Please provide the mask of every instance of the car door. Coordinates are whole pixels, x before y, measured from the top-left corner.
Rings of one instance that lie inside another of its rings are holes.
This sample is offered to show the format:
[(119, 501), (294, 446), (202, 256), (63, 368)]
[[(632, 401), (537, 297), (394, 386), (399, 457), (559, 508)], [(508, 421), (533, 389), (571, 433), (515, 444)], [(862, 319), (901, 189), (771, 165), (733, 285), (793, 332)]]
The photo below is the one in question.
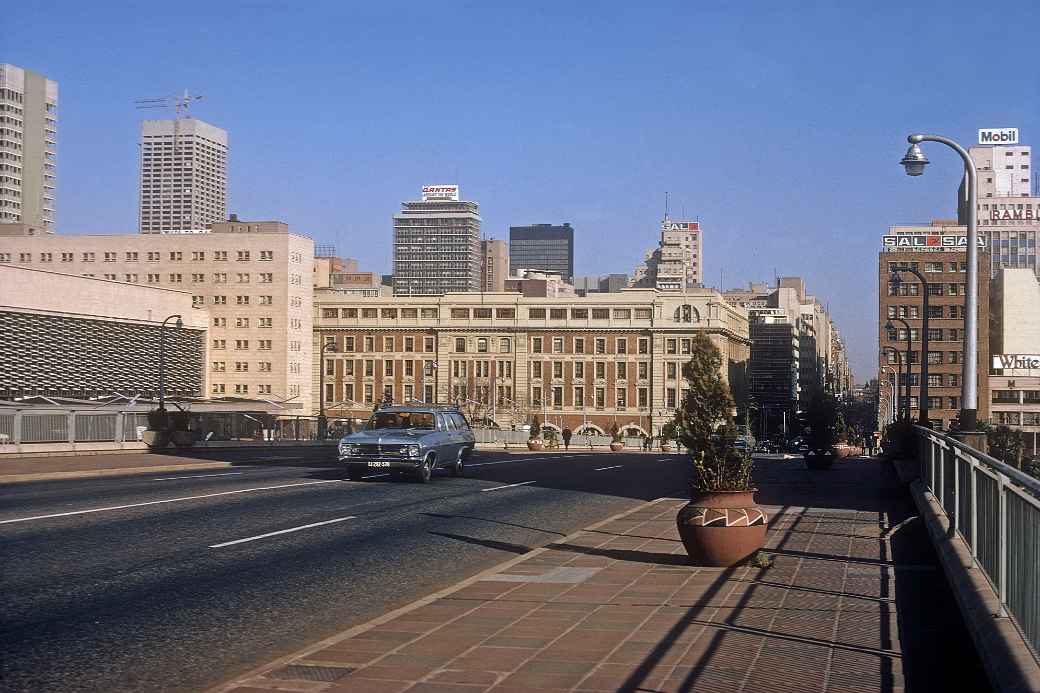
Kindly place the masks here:
[(441, 444), (439, 445), (438, 458), (438, 462), (443, 464), (456, 459), (459, 449), (459, 438), (455, 423), (451, 415), (447, 413), (443, 413), (438, 415), (443, 423), (444, 428), (444, 432)]
[(474, 446), (475, 438), (471, 429), (464, 415), (460, 413), (452, 415), (456, 422), (458, 431), (458, 435), (460, 443), (460, 447), (465, 448)]

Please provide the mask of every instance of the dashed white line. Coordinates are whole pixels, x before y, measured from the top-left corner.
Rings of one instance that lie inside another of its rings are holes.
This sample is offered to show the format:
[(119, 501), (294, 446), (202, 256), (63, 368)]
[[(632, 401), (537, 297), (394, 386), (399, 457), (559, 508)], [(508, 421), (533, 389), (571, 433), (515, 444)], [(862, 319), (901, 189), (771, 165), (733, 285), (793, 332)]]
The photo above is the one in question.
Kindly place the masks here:
[(217, 477), (243, 474), (243, 472), (236, 472), (232, 473), (226, 473), (214, 474), (185, 476), (156, 478), (152, 480), (172, 480), (187, 479), (200, 478)]
[(480, 490), (483, 492), (493, 491), (498, 490), (526, 485), (536, 483), (536, 481), (526, 481), (528, 482), (523, 482), (512, 484), (494, 487), (482, 489)]
[(307, 529), (336, 523), (357, 518), (354, 515), (345, 517), (309, 524), (292, 528), (271, 532), (255, 536), (231, 541), (209, 546), (209, 548), (221, 548), (284, 534), (291, 533)]
[(624, 466), (622, 465), (617, 465), (615, 466), (611, 466), (599, 468), (598, 468), (593, 471), (603, 471), (622, 468)]
[(187, 497), (181, 497), (138, 503), (51, 514), (4, 520), (0, 521), (0, 525), (5, 524), (70, 516), (141, 507), (215, 497), (259, 491), (332, 483), (341, 483), (341, 480), (318, 480), (291, 484), (287, 484), (265, 487), (259, 487), (191, 496)]

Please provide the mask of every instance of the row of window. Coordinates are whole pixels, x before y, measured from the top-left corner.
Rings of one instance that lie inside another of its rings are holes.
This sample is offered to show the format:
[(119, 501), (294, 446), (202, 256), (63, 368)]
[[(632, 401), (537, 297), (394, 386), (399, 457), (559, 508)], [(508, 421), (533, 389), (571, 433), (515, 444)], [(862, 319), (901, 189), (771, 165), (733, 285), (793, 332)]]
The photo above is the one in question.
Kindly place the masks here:
[[(566, 320), (569, 316), (573, 319), (608, 320), (612, 318), (619, 320), (628, 320), (634, 317), (638, 320), (648, 320), (652, 318), (652, 308), (594, 308), (590, 309), (584, 308), (528, 308), (528, 319)], [(322, 318), (329, 319), (341, 318), (356, 319), (360, 317), (364, 319), (416, 319), (421, 315), (422, 319), (439, 318), (438, 308), (341, 308), (322, 308)], [(516, 319), (516, 308), (450, 308), (451, 319), (493, 319)], [(690, 305), (677, 309), (676, 321), (694, 322), (696, 312)]]
[[(246, 361), (237, 361), (232, 364), (232, 368), (234, 372), (250, 372), (250, 362)], [(228, 369), (228, 362), (222, 361), (213, 361), (211, 364), (211, 370), (214, 372), (226, 372)], [(272, 362), (266, 361), (261, 361), (256, 364), (256, 372), (267, 373), (272, 372)]]
[[(583, 409), (590, 407), (599, 410), (606, 410), (606, 388), (600, 387), (592, 388), (590, 392), (583, 386), (577, 386), (572, 389), (570, 401), (565, 401), (565, 388), (558, 386), (552, 387), (547, 391), (536, 385), (531, 387), (531, 405), (535, 407), (550, 406), (556, 409), (561, 409), (566, 406)], [(628, 399), (628, 391), (624, 388), (615, 388), (614, 393), (614, 407), (618, 410), (626, 410), (630, 405)], [(649, 388), (636, 388), (636, 399), (635, 406), (641, 409), (647, 409), (649, 405)], [(666, 406), (671, 409), (675, 409), (676, 401), (676, 388), (668, 388), (666, 392)], [(592, 396), (587, 399), (587, 394)]]
[[(162, 253), (158, 251), (148, 251), (143, 253), (138, 251), (124, 251), (123, 256), (123, 262), (139, 262), (143, 254), (147, 262), (157, 262), (162, 260)], [(53, 262), (56, 254), (60, 257), (60, 262), (75, 262), (75, 252), (40, 252), (38, 260), (42, 262)], [(80, 252), (80, 262), (95, 262), (99, 254), (92, 251)], [(103, 262), (117, 262), (119, 253), (114, 251), (103, 251), (101, 257)], [(229, 251), (212, 251), (212, 261), (229, 261)], [(184, 261), (185, 251), (169, 251), (168, 256), (168, 261)], [(259, 254), (259, 261), (274, 261), (274, 251), (261, 250)], [(237, 261), (251, 261), (251, 250), (239, 250), (237, 254)], [(206, 251), (191, 251), (191, 261), (206, 261)], [(20, 262), (32, 262), (32, 253), (24, 252), (18, 254)], [(12, 262), (13, 253), (0, 253), (0, 261), (7, 262)]]
[[(931, 319), (964, 319), (964, 306), (960, 305), (929, 305), (928, 316)], [(920, 315), (920, 307), (916, 305), (889, 305), (887, 308), (887, 318), (919, 319)]]
[[(211, 383), (211, 393), (217, 395), (222, 395), (229, 394), (225, 383)], [(249, 384), (236, 383), (233, 388), (234, 395), (250, 395), (250, 388)], [(260, 395), (268, 395), (273, 394), (272, 385), (268, 384), (256, 384), (254, 392)], [(290, 392), (295, 391), (295, 395), (292, 396), (298, 395), (298, 385), (290, 385)]]
[[(962, 362), (962, 351), (951, 351), (947, 352), (939, 351), (928, 351), (928, 364), (932, 365), (951, 364), (958, 364)], [(898, 358), (894, 352), (890, 350), (886, 350), (888, 364), (898, 364), (901, 357), (904, 367), (908, 354), (910, 364), (916, 364), (920, 363), (920, 352), (915, 350), (907, 351), (900, 350)]]
[[(965, 330), (956, 328), (942, 329), (944, 328), (929, 328), (928, 333), (928, 338), (930, 342), (946, 341), (953, 342), (959, 342), (963, 340)], [(889, 341), (894, 341), (905, 342), (908, 334), (906, 328), (887, 329), (887, 336)], [(917, 328), (910, 328), (909, 333), (910, 342), (920, 341), (920, 330)]]
[[(255, 325), (260, 328), (273, 328), (273, 317), (262, 316), (255, 318)], [(251, 318), (239, 316), (234, 318), (234, 327), (239, 328), (250, 328), (252, 322)], [(228, 318), (224, 317), (214, 317), (212, 320), (212, 326), (218, 328), (227, 328), (229, 323)], [(293, 323), (297, 323), (300, 321), (293, 320)], [(299, 325), (293, 324), (294, 328)]]
[(1021, 403), (1032, 404), (1040, 404), (1040, 390), (993, 390), (992, 395), (992, 403), (1010, 403), (1017, 404)]
[(994, 419), (997, 424), (1011, 426), (1040, 426), (1040, 412), (1019, 412), (997, 411), (992, 413)]
[[(929, 387), (959, 387), (961, 380), (960, 374), (938, 374), (930, 373), (928, 379)], [(918, 387), (920, 384), (920, 373), (911, 373), (909, 380), (910, 387)], [(899, 373), (900, 384), (900, 388), (904, 387), (906, 382), (906, 377), (905, 373)], [(895, 376), (891, 373), (887, 373), (889, 383), (894, 385)]]

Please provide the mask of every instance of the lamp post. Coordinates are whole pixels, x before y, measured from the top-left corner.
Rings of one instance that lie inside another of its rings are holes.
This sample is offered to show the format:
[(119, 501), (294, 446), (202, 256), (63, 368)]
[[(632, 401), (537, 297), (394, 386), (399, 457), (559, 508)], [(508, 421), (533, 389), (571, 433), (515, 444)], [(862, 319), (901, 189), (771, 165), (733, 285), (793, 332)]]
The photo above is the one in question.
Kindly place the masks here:
[(939, 142), (956, 151), (962, 159), (965, 171), (967, 200), (967, 270), (961, 392), (960, 430), (966, 432), (976, 432), (978, 423), (977, 408), (978, 404), (977, 379), (978, 257), (977, 232), (977, 174), (974, 162), (968, 152), (955, 141), (938, 135), (912, 134), (907, 137), (910, 147), (901, 162), (909, 176), (921, 176), (928, 161), (918, 143), (925, 141)]
[(909, 325), (903, 318), (892, 318), (887, 321), (885, 326), (886, 330), (894, 330), (893, 321), (901, 323), (906, 331), (906, 356), (904, 360), (905, 366), (905, 377), (904, 390), (906, 394), (905, 413), (904, 419), (909, 422), (911, 409), (910, 404), (911, 389), (912, 341), (912, 333)]
[[(896, 417), (896, 403), (901, 402), (900, 397), (900, 371), (902, 367), (902, 356), (900, 351), (894, 347), (890, 346), (885, 346), (883, 351), (891, 350), (896, 356), (896, 367), (886, 366), (882, 366), (882, 372), (887, 368), (892, 368), (894, 374), (893, 393), (894, 400), (893, 409), (893, 422)], [(906, 381), (905, 387), (907, 391), (906, 393), (907, 401), (909, 401), (909, 381)]]
[(916, 269), (909, 267), (893, 269), (891, 275), (891, 282), (895, 287), (900, 284), (899, 274), (903, 272), (911, 273), (919, 279), (921, 283), (923, 298), (922, 332), (921, 337), (921, 381), (919, 390), (920, 400), (918, 422), (920, 426), (929, 427), (929, 416), (928, 377), (929, 365), (928, 361), (929, 347), (929, 296), (928, 285), (924, 276)]
[(183, 327), (182, 316), (178, 314), (166, 317), (161, 324), (160, 331), (159, 366), (158, 410), (165, 414), (165, 339), (167, 323), (171, 320), (176, 320), (175, 325), (178, 330)]
[(333, 342), (329, 342), (322, 336), (319, 342), (319, 404), (318, 427), (318, 438), (324, 440), (327, 434), (327, 419), (325, 413), (325, 391), (324, 387), (325, 367), (325, 361), (324, 356), (327, 351), (336, 352), (336, 347)]

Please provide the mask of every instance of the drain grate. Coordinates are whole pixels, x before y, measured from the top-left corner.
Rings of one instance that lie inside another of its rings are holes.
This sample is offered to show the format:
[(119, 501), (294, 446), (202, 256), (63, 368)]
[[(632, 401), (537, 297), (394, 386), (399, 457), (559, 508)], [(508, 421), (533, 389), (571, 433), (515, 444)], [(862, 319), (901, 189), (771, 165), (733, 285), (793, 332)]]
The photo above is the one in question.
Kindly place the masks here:
[(288, 680), (299, 680), (321, 682), (335, 682), (353, 672), (355, 668), (303, 665), (289, 665), (264, 675), (269, 678)]

